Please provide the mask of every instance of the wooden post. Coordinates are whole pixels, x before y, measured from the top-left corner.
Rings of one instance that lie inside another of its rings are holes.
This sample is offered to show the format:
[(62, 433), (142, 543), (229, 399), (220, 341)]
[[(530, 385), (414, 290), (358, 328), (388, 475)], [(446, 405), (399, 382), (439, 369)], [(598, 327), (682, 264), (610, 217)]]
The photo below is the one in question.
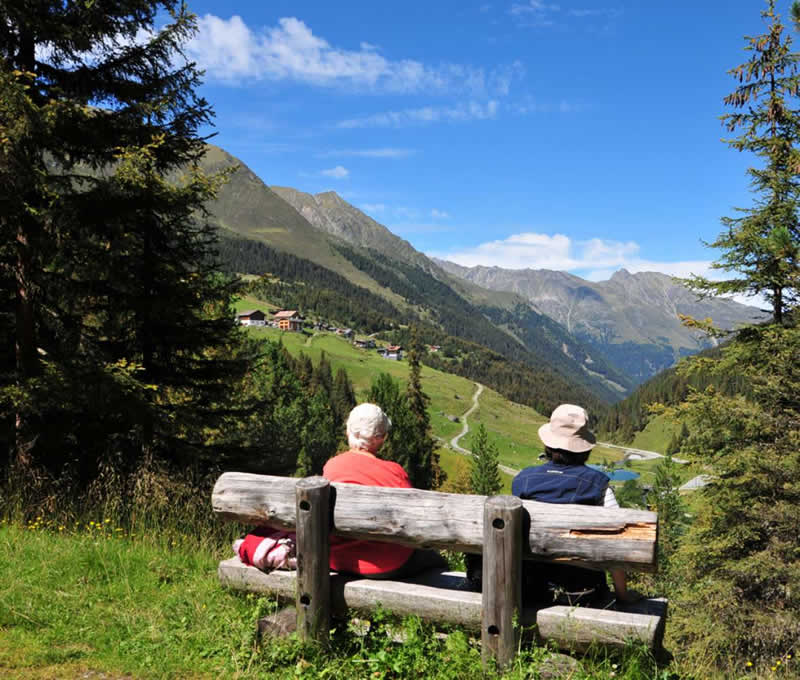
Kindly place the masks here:
[(331, 601), (330, 596), (329, 541), (330, 503), (330, 482), (322, 477), (309, 477), (296, 482), (297, 579), (296, 601), (298, 633), (301, 639), (312, 640), (326, 644), (329, 638)]
[(495, 496), (487, 498), (484, 507), (484, 540), (482, 586), (482, 659), (486, 667), (493, 656), (499, 669), (504, 669), (513, 661), (517, 646), (517, 631), (513, 623), (518, 622), (521, 609), (521, 580), (523, 525), (523, 505), (519, 498), (508, 496)]

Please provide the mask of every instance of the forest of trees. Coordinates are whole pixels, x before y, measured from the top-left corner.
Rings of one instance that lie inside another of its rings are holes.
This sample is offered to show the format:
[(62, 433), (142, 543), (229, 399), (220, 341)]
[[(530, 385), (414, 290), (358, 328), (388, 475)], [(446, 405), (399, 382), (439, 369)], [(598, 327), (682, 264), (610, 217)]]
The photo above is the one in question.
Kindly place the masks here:
[[(595, 414), (602, 414), (607, 406), (606, 402), (582, 384), (577, 384), (556, 371), (551, 363), (561, 367), (563, 361), (551, 362), (547, 353), (535, 358), (487, 320), (481, 312), (453, 294), (444, 284), (437, 282), (442, 299), (456, 298), (461, 301), (452, 313), (458, 328), (470, 326), (473, 318), (478, 328), (488, 327), (492, 338), (502, 336), (499, 347), (520, 358), (512, 359), (483, 345), (449, 333), (447, 329), (422, 320), (413, 312), (404, 312), (374, 293), (351, 283), (335, 272), (304, 259), (278, 251), (260, 242), (222, 235), (218, 248), (224, 271), (259, 275), (258, 279), (247, 284), (246, 291), (257, 298), (263, 298), (286, 308), (295, 308), (331, 321), (356, 328), (361, 332), (380, 332), (378, 337), (408, 347), (412, 341), (411, 324), (415, 326), (421, 343), (441, 346), (443, 351), (436, 354), (423, 353), (419, 358), (426, 365), (484, 383), (515, 401), (531, 406), (542, 413), (550, 413), (560, 402), (583, 403)], [(431, 276), (409, 265), (409, 275), (420, 279), (420, 285), (427, 285)], [(385, 257), (376, 268), (385, 274), (385, 281), (400, 280), (398, 274), (386, 272)], [(395, 283), (398, 290), (404, 290), (416, 299), (425, 299), (420, 292), (409, 292), (410, 284)], [(343, 246), (357, 262), (366, 267), (364, 261)], [(481, 333), (470, 331), (478, 338)]]

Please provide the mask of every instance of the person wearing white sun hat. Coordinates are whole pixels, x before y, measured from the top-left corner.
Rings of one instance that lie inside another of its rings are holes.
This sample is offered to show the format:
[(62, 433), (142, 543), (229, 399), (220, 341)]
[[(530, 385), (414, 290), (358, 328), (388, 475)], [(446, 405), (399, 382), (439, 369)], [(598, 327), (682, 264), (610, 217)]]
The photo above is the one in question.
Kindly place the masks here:
[[(584, 408), (570, 404), (562, 404), (553, 411), (549, 421), (539, 428), (539, 436), (545, 446), (546, 464), (524, 468), (512, 481), (512, 493), (520, 498), (550, 503), (570, 503), (612, 507), (619, 507), (606, 474), (585, 464), (597, 440), (588, 425), (588, 414)], [(542, 584), (549, 583), (551, 593), (590, 593), (589, 599), (601, 599), (608, 591), (603, 573), (581, 568), (558, 565), (534, 565), (535, 575), (526, 580), (543, 595)], [(615, 570), (611, 573), (617, 600), (624, 602), (634, 601), (640, 597), (638, 593), (627, 590), (625, 571)], [(581, 601), (580, 594), (575, 600)]]

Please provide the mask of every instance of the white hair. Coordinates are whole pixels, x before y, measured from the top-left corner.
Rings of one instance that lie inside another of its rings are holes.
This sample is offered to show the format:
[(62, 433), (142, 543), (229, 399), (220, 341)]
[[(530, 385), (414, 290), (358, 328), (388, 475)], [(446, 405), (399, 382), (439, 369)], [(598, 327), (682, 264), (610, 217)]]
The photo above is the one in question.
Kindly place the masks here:
[(380, 447), (391, 426), (391, 421), (378, 405), (368, 403), (363, 403), (352, 409), (349, 415), (346, 426), (349, 446), (354, 449), (359, 449), (376, 452)]

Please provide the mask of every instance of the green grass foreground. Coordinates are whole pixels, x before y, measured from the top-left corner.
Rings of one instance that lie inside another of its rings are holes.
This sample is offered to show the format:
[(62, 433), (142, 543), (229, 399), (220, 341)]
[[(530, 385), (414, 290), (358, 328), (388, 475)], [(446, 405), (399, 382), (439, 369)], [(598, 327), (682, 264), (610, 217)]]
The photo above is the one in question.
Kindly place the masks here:
[[(331, 648), (325, 652), (291, 638), (258, 642), (254, 633), (257, 619), (275, 609), (274, 600), (222, 590), (216, 579), (217, 560), (230, 554), (226, 546), (211, 546), (197, 537), (128, 535), (101, 519), (97, 523), (60, 528), (40, 519), (25, 526), (0, 523), (0, 677), (32, 679), (85, 677), (87, 672), (104, 673), (106, 678), (429, 678), (456, 679), (482, 676), (479, 644), (464, 631), (454, 630), (444, 639), (413, 618), (396, 624), (380, 613), (372, 617), (369, 635), (357, 635), (356, 626), (343, 621), (336, 627)], [(569, 676), (574, 679), (663, 679), (677, 677), (657, 668), (644, 653), (634, 650), (619, 657), (583, 658), (581, 671)], [(548, 649), (533, 647), (524, 649), (505, 678), (538, 678), (540, 664), (552, 654)], [(390, 640), (399, 628), (406, 639), (401, 645)]]

